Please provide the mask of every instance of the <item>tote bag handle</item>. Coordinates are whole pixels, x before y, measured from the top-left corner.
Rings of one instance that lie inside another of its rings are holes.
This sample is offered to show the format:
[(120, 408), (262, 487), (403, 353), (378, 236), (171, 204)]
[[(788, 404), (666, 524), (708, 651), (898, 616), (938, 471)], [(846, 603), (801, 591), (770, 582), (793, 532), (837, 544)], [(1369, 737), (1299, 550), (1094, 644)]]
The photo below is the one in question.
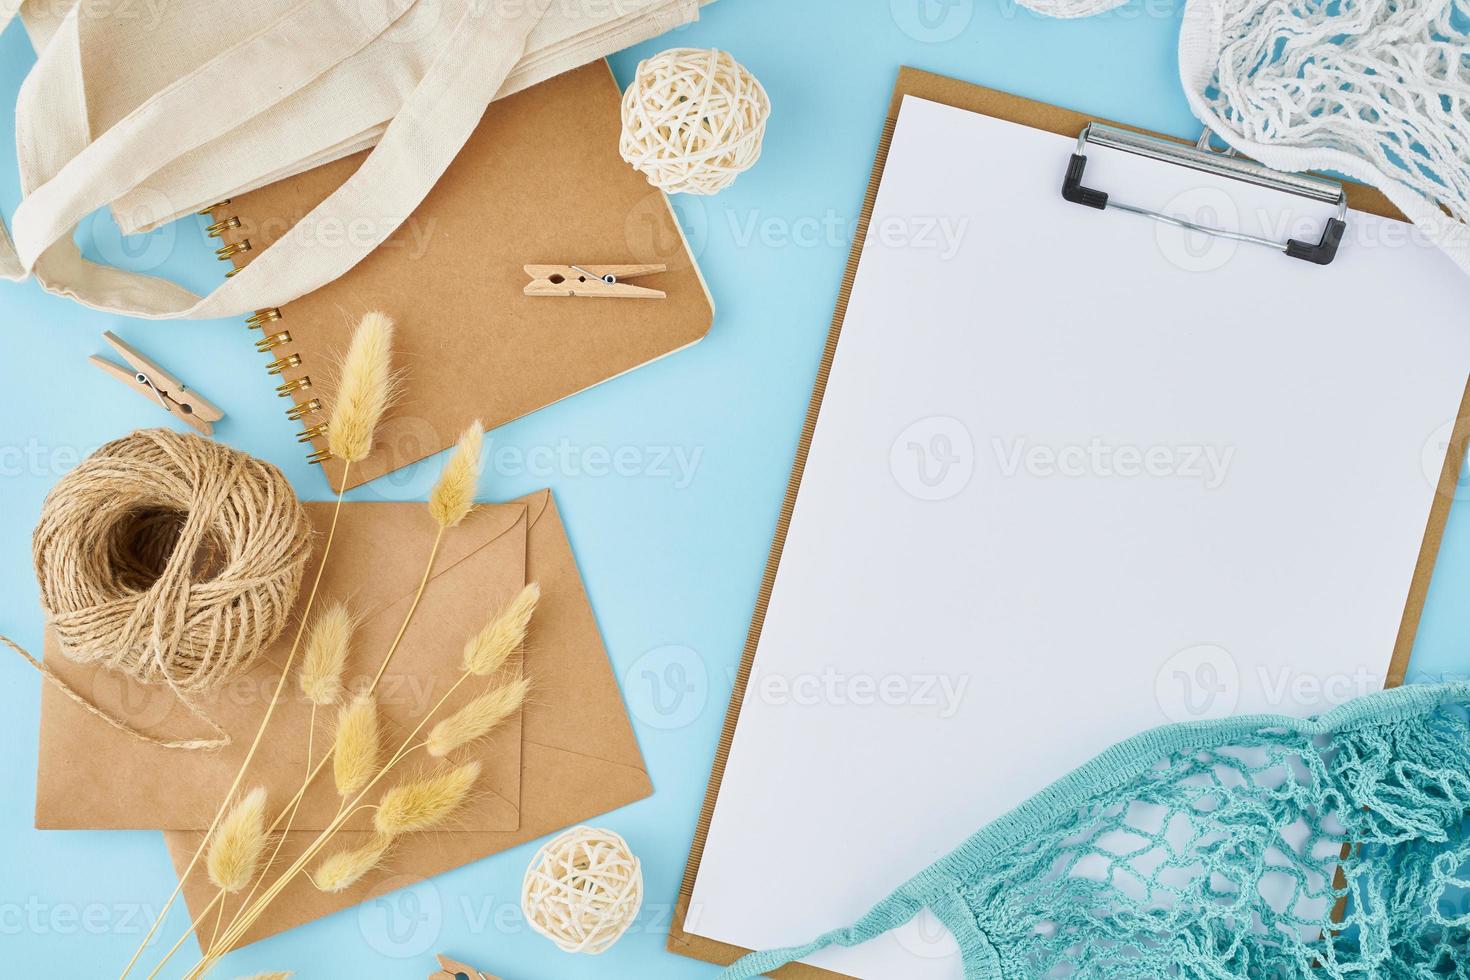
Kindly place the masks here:
[[(0, 278), (15, 280), (25, 278), (26, 272), (20, 262), (13, 243), (4, 224), (3, 218), (0, 218)], [(0, 0), (0, 34), (12, 22), (18, 12), (22, 0)]]
[[(465, 143), (507, 75), (523, 55), (530, 31), (546, 12), (549, 0), (504, 5), (472, 0), (436, 58), (357, 172), (293, 228), (210, 294), (202, 298), (169, 281), (92, 262), (83, 258), (71, 235), (85, 215), (133, 189), (181, 154), (227, 132), (242, 119), (266, 110), (377, 37), (410, 7), (415, 0), (388, 0), (378, 16), (366, 16), (359, 0), (306, 0), (261, 30), (156, 94), (96, 140), (57, 123), (58, 115), (77, 127), (85, 114), (43, 111), (59, 99), (81, 99), (79, 8), (74, 8), (24, 84), (17, 113), (17, 142), (24, 199), (14, 215), (14, 238), (0, 241), (0, 274), (18, 279), (33, 271), (42, 287), (102, 311), (153, 319), (218, 318), (281, 305), (338, 278), (385, 240), (418, 206)], [(373, 230), (331, 249), (311, 246), (309, 231), (325, 222), (346, 222)], [(0, 0), (0, 16), (14, 15), (19, 0)]]

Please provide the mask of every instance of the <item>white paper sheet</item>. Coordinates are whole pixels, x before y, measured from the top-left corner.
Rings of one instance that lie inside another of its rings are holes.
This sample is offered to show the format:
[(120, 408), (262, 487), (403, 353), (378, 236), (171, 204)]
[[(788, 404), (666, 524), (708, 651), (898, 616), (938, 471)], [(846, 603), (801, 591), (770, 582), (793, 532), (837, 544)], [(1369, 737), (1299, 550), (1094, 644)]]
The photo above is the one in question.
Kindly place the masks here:
[[(792, 944), (853, 921), (895, 887), (989, 822), (1114, 742), (1156, 724), (1258, 710), (1305, 715), (1382, 685), (1455, 416), (1470, 367), (1470, 282), (1402, 224), (1354, 212), (1337, 262), (1322, 269), (1258, 247), (1189, 234), (1135, 216), (1068, 205), (1058, 195), (1072, 140), (909, 97), (901, 112), (685, 926), (697, 934), (755, 949)], [(1124, 200), (1268, 235), (1317, 236), (1325, 211), (1296, 198), (1093, 147), (1085, 182)], [(959, 980), (955, 946), (928, 917), (858, 949), (824, 951), (809, 962), (873, 980)]]

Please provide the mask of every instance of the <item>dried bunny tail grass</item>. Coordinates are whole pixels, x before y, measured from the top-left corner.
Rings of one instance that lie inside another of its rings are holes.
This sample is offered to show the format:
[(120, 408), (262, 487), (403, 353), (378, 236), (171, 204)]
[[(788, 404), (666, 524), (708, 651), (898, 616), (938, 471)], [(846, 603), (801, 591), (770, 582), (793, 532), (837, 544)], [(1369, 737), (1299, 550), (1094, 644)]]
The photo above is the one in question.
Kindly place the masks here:
[(246, 977), (239, 978), (241, 980), (289, 980), (294, 974), (290, 971), (280, 971), (276, 972), (259, 973)]
[(432, 757), (440, 758), (461, 747), (488, 734), (523, 705), (530, 686), (526, 678), (517, 678), (509, 682), (491, 689), (473, 699), (453, 714), (437, 723), (432, 730), (426, 742), (427, 751)]
[(395, 787), (384, 794), (374, 818), (375, 827), (379, 833), (394, 835), (428, 829), (444, 820), (465, 801), (480, 772), (480, 763), (472, 761)]
[(262, 787), (257, 787), (240, 799), (220, 823), (210, 844), (207, 859), (208, 878), (224, 893), (235, 893), (244, 888), (254, 876), (266, 847), (268, 839), (265, 823), (266, 790)]
[(375, 834), (367, 844), (357, 848), (342, 850), (328, 856), (319, 865), (315, 875), (310, 876), (313, 883), (318, 890), (333, 893), (342, 891), (356, 883), (368, 872), (376, 868), (393, 843), (393, 837), (385, 834)]
[(464, 431), (432, 490), (429, 500), (430, 514), (442, 529), (458, 526), (472, 508), (481, 466), (481, 454), (484, 430), (479, 420), (475, 420)]
[(343, 362), (335, 399), (328, 421), (328, 447), (333, 456), (348, 463), (358, 462), (367, 457), (372, 448), (375, 431), (391, 400), (393, 385), (391, 367), (393, 320), (382, 312), (371, 312), (365, 315), (355, 331)]
[(491, 674), (502, 667), (512, 652), (524, 642), (529, 624), (540, 595), (539, 587), (535, 582), (525, 586), (510, 603), (478, 634), (467, 643), (464, 652), (464, 671), (480, 676)]
[(299, 685), (304, 695), (317, 706), (336, 704), (342, 696), (342, 675), (356, 623), (355, 618), (345, 603), (338, 601), (330, 604), (317, 618), (308, 639), (299, 676)]
[(375, 700), (371, 695), (358, 695), (339, 712), (333, 757), (333, 770), (337, 792), (344, 797), (350, 797), (363, 789), (377, 771), (380, 747), (378, 718)]

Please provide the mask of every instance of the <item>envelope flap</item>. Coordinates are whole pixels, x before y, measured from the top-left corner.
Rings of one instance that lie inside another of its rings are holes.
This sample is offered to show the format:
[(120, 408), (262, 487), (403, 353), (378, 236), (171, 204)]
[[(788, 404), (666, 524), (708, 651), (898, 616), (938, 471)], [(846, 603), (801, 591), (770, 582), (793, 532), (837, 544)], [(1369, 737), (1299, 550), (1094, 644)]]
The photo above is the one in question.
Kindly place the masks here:
[[(321, 588), (321, 595), (349, 598), (355, 612), (366, 620), (416, 593), (436, 528), (425, 505), (387, 502), (344, 503), (344, 512), (351, 512), (350, 523), (342, 523), (333, 541), (331, 558)], [(521, 519), (524, 510), (513, 504), (479, 506), (462, 525), (443, 534), (429, 585), (453, 573), (462, 562), (512, 531)], [(314, 527), (323, 528), (328, 524), (333, 503), (306, 503)], [(322, 555), (323, 535), (319, 532), (303, 580), (309, 584), (315, 575)], [(280, 647), (278, 643), (268, 653), (274, 655)]]
[[(600, 654), (598, 670), (589, 672), (584, 666), (562, 658), (547, 657), (537, 661), (537, 689), (552, 690), (584, 706), (577, 712), (528, 712), (525, 722), (524, 740), (567, 754), (643, 770), (643, 760), (615, 677), (603, 646), (600, 629), (584, 587), (566, 531), (549, 489), (525, 498), (533, 546), (526, 565), (528, 578), (542, 585), (543, 626), (528, 639), (528, 656), (541, 650), (596, 649)], [(538, 540), (555, 543), (536, 547)]]

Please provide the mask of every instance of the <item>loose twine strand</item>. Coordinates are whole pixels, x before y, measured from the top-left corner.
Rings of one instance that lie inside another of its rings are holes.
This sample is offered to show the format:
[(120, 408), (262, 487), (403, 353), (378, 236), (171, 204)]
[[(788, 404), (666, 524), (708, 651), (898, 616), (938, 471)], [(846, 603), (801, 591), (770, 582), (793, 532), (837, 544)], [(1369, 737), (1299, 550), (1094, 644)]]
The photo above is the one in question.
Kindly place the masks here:
[(166, 685), (194, 715), (214, 729), (210, 739), (162, 739), (141, 732), (102, 711), (29, 654), (4, 638), (66, 695), (90, 713), (143, 742), (173, 748), (219, 748), (229, 737), (191, 701), (246, 671), (285, 627), (295, 602), (310, 549), (310, 523), (288, 482), (277, 468), (224, 445), (190, 434), (144, 429), (104, 445), (58, 482), (47, 497), (33, 539), (33, 558), (42, 604), (64, 655), (80, 664), (99, 664), (140, 683)]

